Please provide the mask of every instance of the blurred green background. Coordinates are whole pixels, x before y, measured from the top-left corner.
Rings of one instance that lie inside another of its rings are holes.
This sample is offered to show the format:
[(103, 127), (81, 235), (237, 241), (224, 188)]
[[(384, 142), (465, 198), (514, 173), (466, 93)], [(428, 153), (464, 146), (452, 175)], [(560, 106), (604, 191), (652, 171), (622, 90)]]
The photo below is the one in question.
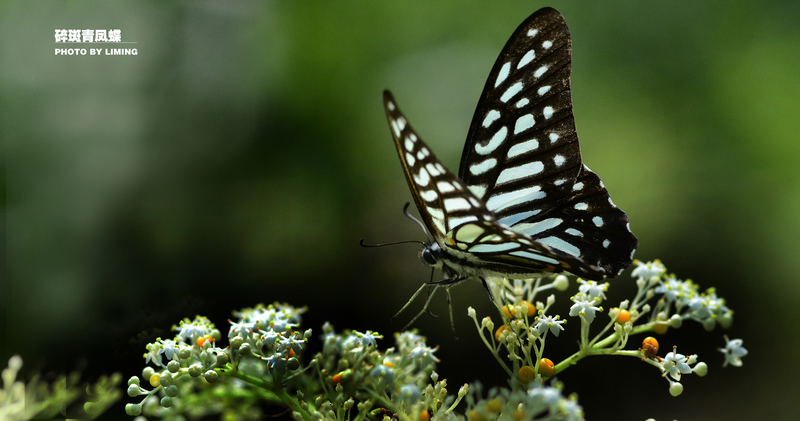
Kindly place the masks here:
[[(225, 331), (232, 310), (274, 300), (309, 306), (304, 325), (317, 330), (328, 319), (339, 329), (377, 330), (390, 338), (415, 312), (409, 311), (392, 324), (390, 318), (429, 276), (413, 245), (363, 250), (357, 240), (377, 242), (423, 238), (418, 227), (401, 216), (402, 205), (411, 199), (394, 150), (381, 105), (381, 90), (390, 88), (414, 126), (451, 170), (456, 170), (475, 104), (498, 53), (518, 24), (541, 6), (554, 6), (564, 14), (573, 34), (573, 96), (584, 161), (603, 178), (615, 202), (629, 214), (640, 243), (639, 260), (662, 259), (671, 272), (717, 290), (737, 313), (730, 337), (743, 338), (750, 354), (742, 368), (721, 369), (722, 333), (690, 325), (659, 338), (665, 353), (674, 343), (683, 354), (697, 353), (711, 367), (707, 378), (684, 377), (685, 394), (673, 399), (657, 371), (635, 359), (590, 358), (560, 375), (568, 392), (577, 392), (589, 419), (797, 419), (789, 400), (800, 393), (796, 369), (790, 360), (800, 342), (786, 331), (800, 316), (797, 270), (800, 248), (800, 2), (622, 2), (304, 2), (106, 2), (70, 1), (0, 2), (0, 117), (5, 190), (2, 359), (21, 353), (30, 371), (83, 369), (87, 376), (121, 370), (126, 377), (140, 373), (145, 344), (157, 336), (171, 337), (170, 326), (182, 318), (203, 313)], [(498, 366), (478, 340), (465, 309), (475, 305), (480, 315), (495, 315), (478, 282), (453, 289), (457, 341), (450, 329), (443, 296), (434, 307), (441, 317), (424, 316), (415, 326), (439, 347), (440, 373), (453, 387), (480, 378), (486, 385), (505, 385)], [(139, 55), (122, 57), (54, 56), (54, 29), (121, 28), (123, 41), (134, 41)], [(633, 291), (627, 274), (613, 281), (607, 308)], [(574, 350), (574, 336), (548, 345), (549, 358), (558, 360)], [(127, 419), (121, 411), (106, 417)]]

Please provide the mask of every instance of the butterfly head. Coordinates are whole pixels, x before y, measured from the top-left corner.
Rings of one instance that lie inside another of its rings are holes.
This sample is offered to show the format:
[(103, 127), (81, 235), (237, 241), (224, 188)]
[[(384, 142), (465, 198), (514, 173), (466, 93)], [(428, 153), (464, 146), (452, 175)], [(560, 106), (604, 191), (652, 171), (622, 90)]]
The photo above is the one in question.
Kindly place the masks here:
[(425, 244), (419, 255), (420, 260), (425, 264), (437, 268), (441, 266), (441, 261), (440, 256), (443, 251), (435, 241), (431, 244)]

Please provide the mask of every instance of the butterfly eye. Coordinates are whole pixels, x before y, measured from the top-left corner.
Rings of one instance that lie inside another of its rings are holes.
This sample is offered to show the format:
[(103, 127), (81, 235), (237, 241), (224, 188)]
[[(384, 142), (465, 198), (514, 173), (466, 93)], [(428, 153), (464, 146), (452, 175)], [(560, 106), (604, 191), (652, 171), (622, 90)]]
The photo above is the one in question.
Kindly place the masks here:
[(420, 259), (425, 263), (432, 266), (436, 265), (438, 262), (432, 251), (429, 247), (425, 247), (420, 253)]

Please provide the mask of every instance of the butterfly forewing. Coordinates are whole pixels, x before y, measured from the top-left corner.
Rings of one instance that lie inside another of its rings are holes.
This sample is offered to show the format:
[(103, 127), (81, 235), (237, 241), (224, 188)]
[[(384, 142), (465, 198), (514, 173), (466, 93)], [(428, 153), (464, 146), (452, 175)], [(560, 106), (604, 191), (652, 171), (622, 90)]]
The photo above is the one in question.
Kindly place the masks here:
[(496, 217), (503, 224), (577, 260), (579, 267), (569, 272), (595, 279), (615, 276), (629, 265), (638, 242), (629, 229), (627, 215), (613, 204), (600, 179), (582, 164), (572, 107), (570, 84), (571, 62), (571, 36), (562, 15), (554, 9), (546, 8), (536, 12), (518, 27), (503, 49), (489, 76), (471, 124), (461, 162), (460, 177)]
[(518, 27), (500, 54), (488, 78), (473, 118), (463, 153), (459, 176), (499, 219), (501, 223), (511, 226), (523, 219), (536, 216), (558, 207), (563, 201), (580, 173), (581, 159), (572, 111), (571, 96), (569, 80), (571, 68), (571, 37), (561, 14), (553, 9), (546, 8), (536, 12)]
[(390, 91), (384, 91), (384, 107), (398, 154), (402, 163), (405, 175), (417, 207), (426, 225), (439, 245), (445, 247), (444, 240), (448, 232), (459, 225), (476, 221), (494, 220), (494, 218), (481, 201), (477, 199), (455, 175), (442, 165), (431, 151), (413, 129), (399, 109)]

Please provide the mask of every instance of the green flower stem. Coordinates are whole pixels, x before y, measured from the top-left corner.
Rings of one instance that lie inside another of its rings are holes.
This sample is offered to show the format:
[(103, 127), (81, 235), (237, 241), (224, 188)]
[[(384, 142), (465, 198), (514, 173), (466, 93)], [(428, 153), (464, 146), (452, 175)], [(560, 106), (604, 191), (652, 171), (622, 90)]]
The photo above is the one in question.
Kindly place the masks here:
[(365, 388), (368, 394), (373, 398), (373, 402), (377, 403), (382, 407), (389, 409), (396, 413), (400, 412), (395, 406), (391, 400), (385, 393), (379, 392), (371, 388)]
[(537, 346), (536, 343), (537, 339), (533, 339), (532, 342), (534, 347), (535, 353), (535, 359), (533, 362), (533, 366), (536, 370), (538, 374), (539, 366), (539, 362), (541, 361), (544, 351), (544, 342), (540, 340), (539, 339), (540, 343), (541, 346)]
[(453, 403), (453, 404), (443, 413), (448, 414), (455, 410), (458, 405), (461, 401), (463, 397), (464, 396), (458, 395)]
[[(620, 355), (641, 358), (642, 354), (637, 350), (620, 350), (615, 347), (608, 347), (616, 342), (620, 337), (618, 333), (613, 333), (603, 340), (598, 342), (590, 348), (584, 350), (578, 351), (555, 366), (555, 375), (572, 365), (575, 365), (582, 358), (595, 355)], [(632, 329), (628, 336), (644, 332), (653, 330), (653, 323), (648, 324), (636, 327)]]
[(296, 398), (289, 395), (284, 389), (279, 374), (273, 377), (274, 382), (268, 382), (261, 379), (244, 374), (238, 371), (230, 370), (219, 370), (221, 372), (244, 381), (258, 387), (265, 392), (265, 398), (274, 402), (281, 403), (302, 415), (304, 420), (311, 421), (311, 415), (302, 408)]
[(601, 332), (600, 332), (589, 342), (589, 346), (594, 346), (597, 342), (616, 322), (616, 318), (608, 323), (606, 325)]
[(589, 324), (587, 320), (582, 316), (580, 317), (581, 325), (581, 330), (580, 334), (581, 340), (581, 350), (587, 350), (591, 349), (588, 342)]
[[(479, 335), (486, 346), (491, 350), (492, 350), (492, 354), (498, 362), (504, 369), (510, 377), (513, 377), (513, 374), (502, 359), (499, 357), (498, 350), (491, 346), (487, 340), (483, 332), (483, 328), (477, 323), (477, 318), (472, 318), (475, 324), (479, 331), (480, 335)], [(494, 335), (490, 330), (489, 335)]]

